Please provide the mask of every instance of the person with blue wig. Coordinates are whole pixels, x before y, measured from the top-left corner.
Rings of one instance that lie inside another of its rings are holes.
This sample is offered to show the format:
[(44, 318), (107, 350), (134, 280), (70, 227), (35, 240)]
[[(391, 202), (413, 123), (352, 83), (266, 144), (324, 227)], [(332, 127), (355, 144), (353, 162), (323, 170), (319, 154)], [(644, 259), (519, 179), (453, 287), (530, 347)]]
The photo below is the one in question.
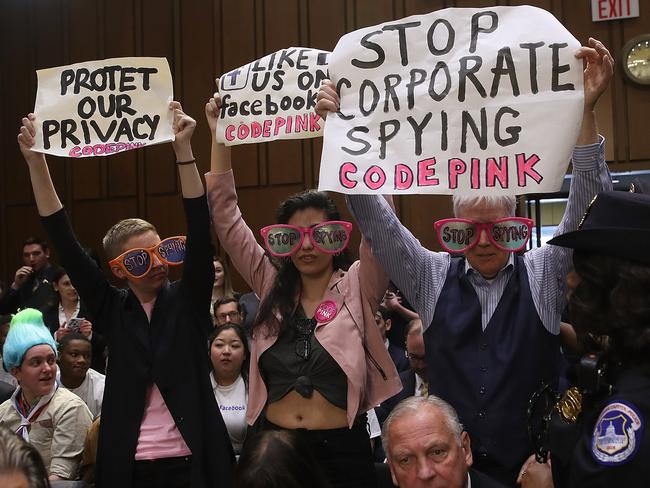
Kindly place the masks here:
[(27, 308), (13, 317), (2, 351), (3, 368), (13, 375), (19, 386), (10, 399), (0, 405), (0, 423), (34, 446), (42, 457), (51, 480), (73, 480), (77, 478), (86, 432), (92, 421), (92, 415), (81, 399), (56, 383), (57, 360), (57, 349), (55, 341), (43, 321), (43, 315), (39, 310)]

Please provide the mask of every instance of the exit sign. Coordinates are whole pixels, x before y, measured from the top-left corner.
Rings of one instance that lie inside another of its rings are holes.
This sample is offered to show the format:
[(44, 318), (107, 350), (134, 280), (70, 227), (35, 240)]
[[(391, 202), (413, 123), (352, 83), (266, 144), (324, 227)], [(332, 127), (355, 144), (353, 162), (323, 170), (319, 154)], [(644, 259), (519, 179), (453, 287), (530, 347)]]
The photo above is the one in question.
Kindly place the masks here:
[(592, 21), (602, 21), (622, 19), (626, 18), (639, 17), (639, 0), (591, 0), (592, 10)]

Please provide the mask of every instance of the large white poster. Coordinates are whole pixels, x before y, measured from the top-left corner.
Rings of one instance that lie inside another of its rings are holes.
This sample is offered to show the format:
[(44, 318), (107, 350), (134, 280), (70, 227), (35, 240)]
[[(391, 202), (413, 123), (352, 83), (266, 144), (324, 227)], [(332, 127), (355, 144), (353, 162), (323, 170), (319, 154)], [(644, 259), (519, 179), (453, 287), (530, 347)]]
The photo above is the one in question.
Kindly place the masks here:
[(322, 81), (328, 77), (327, 68), (328, 52), (310, 48), (292, 47), (280, 50), (222, 75), (219, 80), (219, 90), (222, 100), (222, 107), (216, 130), (217, 140), (228, 145), (267, 142), (278, 139), (302, 139), (320, 136), (325, 122), (314, 111), (318, 89)]
[(573, 56), (581, 45), (548, 11), (528, 6), (476, 9), (446, 9), (358, 30), (342, 37), (329, 59), (329, 72), (341, 95), (340, 111), (327, 116), (320, 174), (320, 189), (351, 193), (413, 193), (514, 194), (555, 191), (559, 189), (579, 131), (583, 107), (582, 61)]
[(173, 114), (167, 107), (173, 96), (173, 86), (169, 66), (165, 58), (138, 58), (117, 58), (87, 62), (37, 71), (38, 87), (34, 112), (37, 124), (35, 151), (60, 156), (81, 157), (110, 155), (127, 150), (174, 140), (172, 125)]

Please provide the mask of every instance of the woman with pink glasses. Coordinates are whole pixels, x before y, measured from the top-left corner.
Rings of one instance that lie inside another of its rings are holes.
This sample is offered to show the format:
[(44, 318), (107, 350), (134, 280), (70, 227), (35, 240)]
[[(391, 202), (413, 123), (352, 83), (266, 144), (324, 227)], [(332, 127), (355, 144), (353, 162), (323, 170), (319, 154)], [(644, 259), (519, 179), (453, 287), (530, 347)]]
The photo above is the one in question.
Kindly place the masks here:
[(215, 141), (215, 126), (221, 103), (217, 95), (206, 106), (206, 116), (213, 135), (211, 170), (206, 176), (213, 225), (220, 240), (238, 271), (262, 300), (253, 326), (247, 421), (263, 429), (301, 429), (333, 487), (375, 487), (376, 483), (369, 439), (366, 429), (365, 412), (402, 389), (399, 378), (374, 321), (374, 314), (386, 289), (387, 278), (363, 241), (360, 247), (360, 259), (348, 267), (346, 250), (353, 224), (342, 221), (334, 204), (325, 193), (309, 190), (287, 198), (277, 210), (277, 223), (260, 230), (266, 250), (258, 244), (253, 233), (244, 222), (238, 207), (229, 149)]

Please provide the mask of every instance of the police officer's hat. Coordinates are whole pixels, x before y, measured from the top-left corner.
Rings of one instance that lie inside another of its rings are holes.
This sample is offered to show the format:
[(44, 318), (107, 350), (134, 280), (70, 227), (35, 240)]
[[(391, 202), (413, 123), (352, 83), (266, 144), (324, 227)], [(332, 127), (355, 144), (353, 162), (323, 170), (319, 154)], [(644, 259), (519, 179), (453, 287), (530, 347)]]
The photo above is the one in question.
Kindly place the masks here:
[(569, 232), (549, 240), (549, 244), (576, 249), (588, 250), (602, 255), (615, 256), (644, 263), (650, 264), (650, 195), (639, 193), (614, 191), (599, 193), (587, 210), (577, 231)]

